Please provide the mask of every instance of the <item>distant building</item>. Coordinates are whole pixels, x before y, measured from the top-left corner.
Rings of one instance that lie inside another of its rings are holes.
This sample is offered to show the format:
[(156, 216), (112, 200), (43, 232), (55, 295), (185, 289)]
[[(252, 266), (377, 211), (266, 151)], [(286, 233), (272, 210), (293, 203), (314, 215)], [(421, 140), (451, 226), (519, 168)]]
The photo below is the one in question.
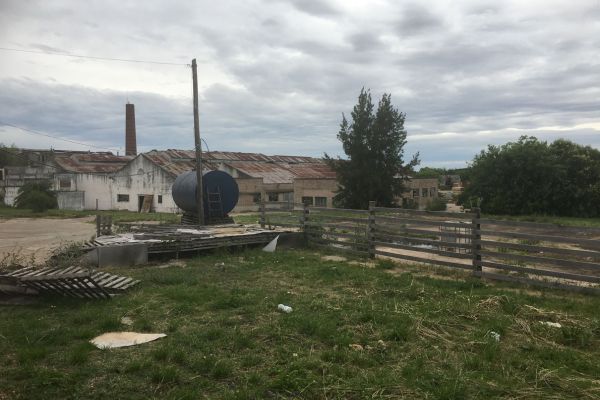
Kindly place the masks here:
[[(62, 191), (82, 191), (89, 190), (93, 188), (85, 185), (85, 180), (117, 170), (125, 165), (133, 157), (116, 156), (109, 152), (97, 152), (58, 150), (19, 149), (16, 154), (28, 164), (27, 166), (6, 166), (0, 170), (0, 191), (3, 195), (5, 204), (10, 206), (14, 205), (15, 200), (21, 187), (27, 183), (50, 181), (54, 190), (58, 192), (59, 207), (64, 206), (68, 209), (70, 198), (78, 194), (63, 195)], [(81, 207), (72, 209), (84, 209)]]
[[(195, 150), (169, 150), (138, 153), (137, 149), (134, 104), (126, 104), (125, 138), (126, 156), (121, 156), (106, 152), (93, 152), (54, 150), (21, 150), (19, 154), (29, 165), (25, 167), (6, 167), (0, 170), (0, 195), (4, 195), (4, 204), (13, 205), (19, 190), (26, 182), (49, 180), (57, 194), (59, 208), (73, 210), (118, 210), (141, 211), (143, 206), (145, 211), (179, 212), (171, 194), (172, 185), (179, 174), (195, 169)], [(322, 159), (299, 156), (266, 155), (258, 153), (220, 152), (203, 152), (203, 169), (208, 170), (220, 170), (229, 173), (236, 181), (240, 190), (240, 196), (234, 212), (257, 210), (260, 200), (305, 204), (323, 207), (333, 207), (333, 198), (338, 187), (335, 173)], [(404, 204), (416, 203), (419, 208), (424, 208), (431, 199), (437, 196), (437, 179), (414, 179), (406, 183), (409, 191), (402, 196)]]
[(406, 190), (402, 197), (402, 205), (405, 207), (414, 207), (421, 210), (426, 208), (427, 206), (433, 199), (438, 197), (438, 190), (439, 180), (436, 178), (412, 178), (404, 183)]

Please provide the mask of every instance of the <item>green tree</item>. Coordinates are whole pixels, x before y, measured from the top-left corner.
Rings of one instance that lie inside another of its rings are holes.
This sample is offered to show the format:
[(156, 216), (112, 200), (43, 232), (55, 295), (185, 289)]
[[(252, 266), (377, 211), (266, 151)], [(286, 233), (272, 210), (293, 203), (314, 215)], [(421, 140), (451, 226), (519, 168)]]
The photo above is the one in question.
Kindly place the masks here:
[(471, 198), (480, 198), (482, 211), (494, 214), (507, 214), (511, 215), (536, 214), (585, 217), (600, 216), (600, 151), (565, 140), (558, 140), (551, 144), (532, 137), (523, 136), (516, 142), (510, 142), (501, 146), (490, 146), (474, 158), (468, 176), (468, 183), (459, 200), (466, 205)]
[(49, 209), (57, 208), (58, 206), (55, 194), (50, 190), (50, 182), (46, 181), (40, 181), (42, 182), (28, 183), (21, 187), (15, 200), (15, 206), (18, 208), (27, 209), (31, 209), (35, 212), (43, 212)]
[(395, 206), (395, 199), (402, 194), (404, 187), (404, 178), (411, 169), (418, 164), (418, 154), (414, 156), (410, 163), (404, 165), (403, 158), (407, 134), (404, 128), (405, 114), (398, 111), (391, 103), (391, 95), (384, 94), (378, 104), (378, 109), (375, 113), (370, 91), (363, 88), (353, 109), (350, 122), (343, 116), (337, 136), (348, 159), (332, 158), (325, 154), (325, 160), (336, 173), (338, 182), (338, 190), (334, 199), (337, 205), (347, 208), (367, 209), (369, 200), (374, 200), (379, 206)]
[(431, 178), (438, 179), (442, 176), (447, 174), (447, 170), (443, 168), (422, 167), (419, 171), (416, 171), (413, 175), (414, 178)]
[(24, 158), (18, 156), (18, 149), (13, 145), (7, 146), (0, 142), (0, 168), (7, 166), (24, 166), (27, 164)]

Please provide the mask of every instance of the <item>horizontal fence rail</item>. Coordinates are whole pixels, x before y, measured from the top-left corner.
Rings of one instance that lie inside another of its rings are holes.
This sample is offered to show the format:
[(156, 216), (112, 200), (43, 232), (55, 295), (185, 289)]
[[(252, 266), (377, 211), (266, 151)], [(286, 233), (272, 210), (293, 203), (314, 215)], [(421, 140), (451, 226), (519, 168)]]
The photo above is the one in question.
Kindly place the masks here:
[(422, 211), (396, 208), (376, 207), (372, 201), (368, 210), (362, 210), (315, 207), (289, 202), (260, 204), (260, 220), (262, 226), (291, 228), (302, 232), (307, 243), (319, 247), (332, 249), (364, 257), (384, 256), (407, 261), (437, 265), (471, 271), (473, 276), (532, 285), (595, 293), (600, 293), (600, 228), (564, 226), (553, 224), (482, 218), (478, 209), (463, 213)]

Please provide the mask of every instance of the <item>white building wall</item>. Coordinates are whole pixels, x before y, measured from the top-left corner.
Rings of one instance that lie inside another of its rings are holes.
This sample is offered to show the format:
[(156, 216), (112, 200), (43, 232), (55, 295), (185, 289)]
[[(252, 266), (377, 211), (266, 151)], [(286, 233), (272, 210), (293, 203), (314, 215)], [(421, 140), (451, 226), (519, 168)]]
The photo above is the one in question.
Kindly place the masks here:
[[(122, 210), (139, 211), (139, 196), (152, 195), (153, 199), (152, 210), (158, 212), (178, 212), (179, 210), (175, 204), (172, 197), (171, 190), (175, 178), (156, 165), (148, 161), (144, 156), (140, 155), (133, 160), (121, 170), (112, 175), (113, 181), (111, 190), (112, 194), (113, 208)], [(120, 194), (129, 196), (129, 201), (117, 201), (119, 193)], [(162, 196), (162, 202), (159, 204), (159, 196)]]
[(105, 174), (96, 174), (80, 173), (75, 175), (74, 180), (75, 184), (72, 186), (72, 190), (84, 192), (84, 209), (89, 210), (109, 210), (114, 209), (111, 194), (111, 187), (112, 181), (110, 176)]
[(7, 186), (6, 188), (5, 186), (4, 201), (5, 205), (10, 206), (14, 206), (17, 195), (20, 188), (20, 186)]

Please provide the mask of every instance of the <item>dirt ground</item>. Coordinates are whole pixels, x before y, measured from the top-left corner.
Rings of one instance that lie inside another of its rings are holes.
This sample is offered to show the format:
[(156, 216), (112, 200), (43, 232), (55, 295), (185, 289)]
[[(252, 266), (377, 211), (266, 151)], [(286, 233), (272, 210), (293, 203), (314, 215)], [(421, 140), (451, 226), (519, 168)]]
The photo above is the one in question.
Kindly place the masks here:
[(24, 260), (29, 260), (33, 254), (36, 263), (42, 263), (49, 257), (53, 249), (68, 242), (89, 240), (95, 233), (94, 217), (70, 219), (56, 219), (44, 218), (40, 219), (22, 218), (0, 220), (0, 260), (13, 253), (18, 253), (20, 258)]

